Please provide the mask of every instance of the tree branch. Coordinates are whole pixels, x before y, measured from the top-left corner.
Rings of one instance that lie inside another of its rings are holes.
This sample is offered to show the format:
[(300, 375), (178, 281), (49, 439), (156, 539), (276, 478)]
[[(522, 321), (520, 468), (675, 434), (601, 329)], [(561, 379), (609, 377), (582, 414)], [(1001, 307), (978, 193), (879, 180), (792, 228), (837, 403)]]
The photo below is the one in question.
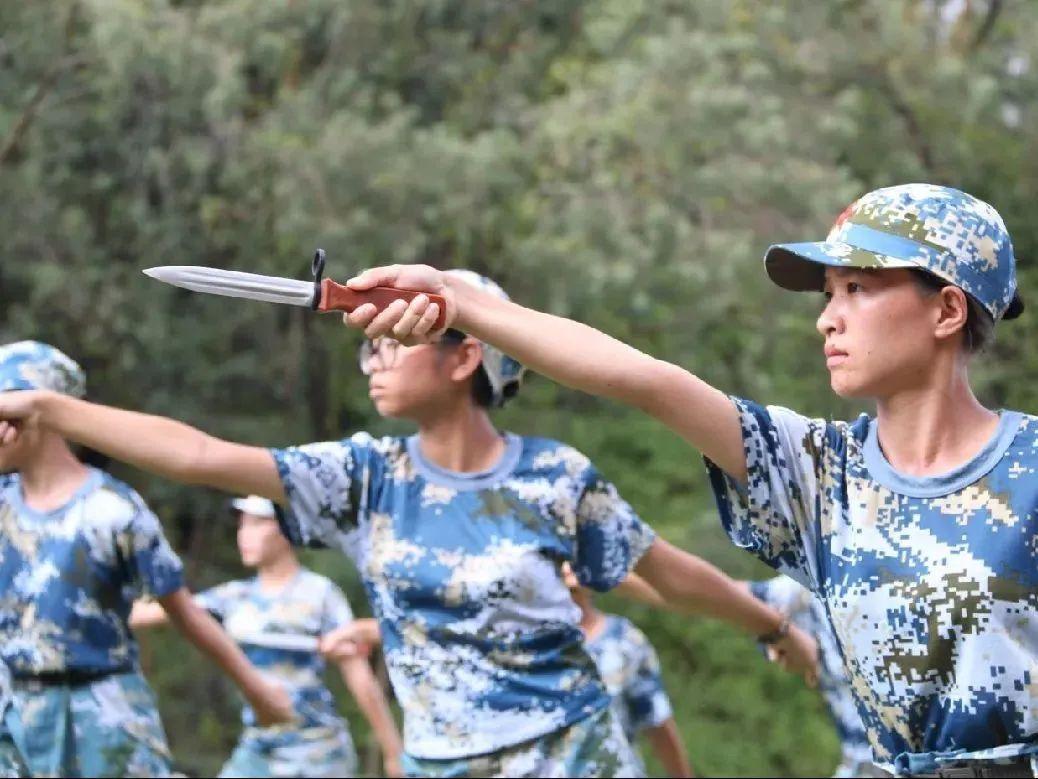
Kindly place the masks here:
[(82, 56), (69, 54), (79, 7), (78, 4), (72, 4), (64, 26), (64, 40), (62, 56), (53, 64), (38, 83), (32, 96), (0, 146), (0, 165), (5, 164), (11, 157), (26, 133), (44, 100), (54, 87), (63, 73), (83, 62)]

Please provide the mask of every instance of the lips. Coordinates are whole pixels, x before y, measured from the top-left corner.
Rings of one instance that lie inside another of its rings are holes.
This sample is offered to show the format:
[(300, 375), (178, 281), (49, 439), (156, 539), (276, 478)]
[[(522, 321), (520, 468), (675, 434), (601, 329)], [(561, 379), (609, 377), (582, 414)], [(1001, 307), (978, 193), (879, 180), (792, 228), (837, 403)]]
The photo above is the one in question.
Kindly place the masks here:
[(848, 353), (831, 345), (826, 345), (824, 351), (827, 367), (832, 368), (842, 364), (848, 357)]

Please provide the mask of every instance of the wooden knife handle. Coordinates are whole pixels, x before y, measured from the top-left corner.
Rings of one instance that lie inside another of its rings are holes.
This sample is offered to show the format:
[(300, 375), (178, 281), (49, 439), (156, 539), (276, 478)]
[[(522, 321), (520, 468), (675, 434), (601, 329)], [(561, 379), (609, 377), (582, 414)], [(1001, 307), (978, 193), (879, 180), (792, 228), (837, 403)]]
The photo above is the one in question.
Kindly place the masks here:
[(420, 294), (426, 294), (431, 303), (436, 303), (439, 307), (439, 313), (432, 330), (439, 330), (444, 327), (446, 319), (446, 300), (439, 295), (389, 287), (377, 287), (363, 291), (356, 291), (326, 278), (321, 281), (321, 291), (320, 300), (317, 310), (321, 312), (338, 311), (351, 312), (365, 303), (373, 303), (380, 312), (396, 300), (410, 301)]

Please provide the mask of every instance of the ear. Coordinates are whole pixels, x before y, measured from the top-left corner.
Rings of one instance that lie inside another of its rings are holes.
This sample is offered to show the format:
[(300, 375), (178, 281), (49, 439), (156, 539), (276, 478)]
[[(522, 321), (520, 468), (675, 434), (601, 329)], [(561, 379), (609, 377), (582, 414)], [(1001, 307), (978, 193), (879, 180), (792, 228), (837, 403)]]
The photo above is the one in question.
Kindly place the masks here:
[(953, 286), (944, 286), (935, 297), (935, 301), (938, 306), (937, 319), (934, 333), (937, 338), (942, 340), (953, 337), (958, 333), (964, 332), (968, 319), (969, 311), (968, 301), (965, 292), (960, 288)]
[(451, 371), (451, 379), (455, 381), (463, 381), (475, 374), (482, 362), (483, 356), (482, 345), (478, 340), (468, 337), (460, 344), (455, 351), (457, 361)]

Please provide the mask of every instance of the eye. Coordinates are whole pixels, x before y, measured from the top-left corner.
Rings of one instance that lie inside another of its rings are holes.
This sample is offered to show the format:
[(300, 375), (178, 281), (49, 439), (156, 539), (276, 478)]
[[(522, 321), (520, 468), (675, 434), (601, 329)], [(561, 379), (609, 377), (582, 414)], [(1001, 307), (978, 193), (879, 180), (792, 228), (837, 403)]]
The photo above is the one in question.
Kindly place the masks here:
[(848, 294), (852, 294), (856, 292), (861, 291), (862, 287), (858, 282), (848, 282), (846, 286), (846, 290)]
[(822, 291), (822, 296), (825, 302), (825, 303), (829, 303), (833, 297), (833, 293), (827, 289)]

